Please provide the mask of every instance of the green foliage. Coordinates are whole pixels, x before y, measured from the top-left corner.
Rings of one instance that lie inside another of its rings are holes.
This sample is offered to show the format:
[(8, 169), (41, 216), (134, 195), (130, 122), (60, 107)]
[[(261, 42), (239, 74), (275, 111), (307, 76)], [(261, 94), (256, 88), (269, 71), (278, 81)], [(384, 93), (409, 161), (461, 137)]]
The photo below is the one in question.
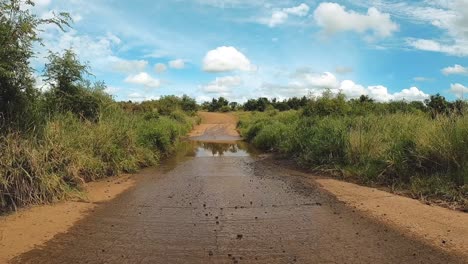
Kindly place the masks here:
[(49, 62), (45, 67), (44, 73), (45, 81), (50, 85), (51, 89), (45, 95), (47, 108), (49, 113), (63, 113), (70, 112), (82, 118), (94, 121), (98, 119), (103, 107), (111, 102), (111, 98), (104, 93), (105, 84), (98, 82), (93, 86), (86, 80), (85, 76), (89, 74), (89, 67), (79, 61), (75, 54), (72, 50), (66, 50), (62, 55), (50, 53), (49, 58)]
[(30, 204), (51, 202), (65, 198), (72, 194), (74, 190), (79, 190), (82, 183), (95, 180), (125, 172), (136, 172), (139, 168), (156, 164), (161, 157), (166, 155), (172, 151), (180, 136), (185, 135), (191, 128), (193, 120), (182, 112), (175, 112), (168, 116), (155, 116), (151, 113), (141, 113), (135, 114), (126, 112), (114, 102), (102, 111), (100, 119), (92, 122), (80, 119), (70, 112), (56, 115), (46, 123), (43, 134), (39, 137), (10, 133), (0, 137), (0, 147), (3, 151), (0, 157), (0, 211)]
[(32, 121), (29, 115), (34, 107), (32, 106), (39, 93), (33, 88), (34, 80), (29, 63), (30, 58), (34, 55), (32, 48), (34, 43), (40, 41), (38, 34), (38, 26), (45, 24), (54, 24), (60, 27), (67, 26), (70, 20), (68, 14), (62, 13), (49, 19), (42, 19), (31, 13), (27, 7), (34, 5), (33, 1), (11, 0), (0, 0), (0, 121), (0, 125), (12, 127), (15, 126), (25, 127)]
[(426, 104), (430, 110), (433, 117), (434, 119), (437, 115), (444, 114), (448, 114), (449, 112), (449, 103), (444, 97), (439, 94), (435, 94), (437, 95), (433, 95), (430, 97), (431, 98), (426, 100)]
[[(260, 149), (287, 154), (303, 166), (337, 174), (368, 184), (382, 184), (394, 188), (402, 188), (410, 191), (415, 197), (438, 198), (466, 207), (468, 203), (468, 128), (468, 117), (463, 115), (441, 115), (435, 119), (420, 110), (408, 113), (368, 114), (363, 115), (343, 114), (341, 104), (334, 102), (329, 98), (322, 101), (323, 105), (317, 104), (312, 107), (314, 114), (306, 115), (300, 111), (276, 112), (254, 112), (240, 113), (239, 129), (243, 137)], [(367, 99), (362, 102), (350, 102), (350, 104), (368, 104)], [(337, 109), (338, 113), (326, 114), (330, 109)], [(353, 113), (353, 108), (346, 111)]]
[(347, 114), (350, 110), (349, 105), (347, 104), (345, 96), (343, 94), (339, 94), (335, 96), (329, 91), (323, 94), (323, 96), (311, 99), (306, 106), (303, 113), (306, 116), (320, 116), (339, 115), (343, 115)]
[(161, 115), (169, 115), (175, 111), (183, 111), (188, 114), (194, 116), (197, 110), (198, 110), (198, 106), (193, 98), (183, 95), (182, 97), (172, 96), (164, 96), (158, 100), (145, 101), (141, 103), (125, 102), (118, 103), (128, 112), (155, 112)]
[(231, 110), (229, 106), (229, 101), (227, 100), (223, 97), (219, 97), (218, 99), (213, 98), (211, 102), (204, 102), (202, 105), (202, 109), (206, 110), (210, 112), (218, 112), (222, 111), (223, 112), (227, 112)]
[(181, 98), (173, 96), (164, 97), (159, 100), (138, 104), (128, 103), (116, 104), (105, 91), (106, 87), (102, 82), (91, 84), (87, 78), (90, 74), (88, 65), (81, 63), (72, 50), (66, 50), (61, 54), (49, 53), (49, 62), (45, 65), (44, 76), (50, 88), (47, 92), (43, 93), (34, 88), (33, 72), (29, 65), (29, 61), (34, 54), (32, 50), (33, 44), (41, 41), (38, 37), (38, 26), (44, 24), (54, 24), (63, 29), (70, 20), (69, 14), (62, 13), (50, 19), (41, 19), (30, 13), (28, 6), (34, 6), (33, 0), (0, 0), (0, 150), (0, 211), (7, 210), (26, 205), (51, 202), (65, 198), (79, 190), (82, 183), (126, 172), (134, 172), (142, 167), (156, 164), (160, 158), (172, 151), (180, 136), (185, 135), (192, 127), (194, 118), (190, 117), (198, 110), (195, 100), (185, 95)]

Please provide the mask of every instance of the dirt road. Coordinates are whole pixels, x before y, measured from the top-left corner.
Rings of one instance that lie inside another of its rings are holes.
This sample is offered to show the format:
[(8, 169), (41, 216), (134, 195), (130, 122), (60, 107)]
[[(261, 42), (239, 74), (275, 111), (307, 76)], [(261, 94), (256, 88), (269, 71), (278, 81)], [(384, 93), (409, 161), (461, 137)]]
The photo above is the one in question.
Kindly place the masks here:
[(203, 123), (192, 135), (197, 141), (187, 142), (173, 159), (165, 162), (162, 168), (146, 170), (139, 174), (135, 187), (113, 200), (99, 205), (94, 212), (76, 224), (67, 232), (56, 236), (44, 245), (15, 258), (12, 263), (464, 263), (463, 257), (447, 254), (423, 243), (406, 237), (399, 232), (380, 224), (340, 202), (304, 181), (301, 175), (284, 169), (258, 156), (244, 143), (226, 141), (238, 139), (238, 135), (234, 133), (232, 116), (203, 113)]

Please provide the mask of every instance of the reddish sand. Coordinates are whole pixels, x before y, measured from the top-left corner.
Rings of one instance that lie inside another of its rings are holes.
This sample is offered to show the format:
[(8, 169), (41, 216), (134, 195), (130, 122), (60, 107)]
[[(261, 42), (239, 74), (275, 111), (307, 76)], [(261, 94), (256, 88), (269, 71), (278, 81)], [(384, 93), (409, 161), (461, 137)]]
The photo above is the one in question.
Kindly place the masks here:
[(77, 222), (94, 211), (98, 204), (112, 199), (116, 197), (121, 193), (131, 188), (136, 183), (130, 176), (122, 176), (98, 182), (94, 182), (87, 185), (87, 196), (84, 201), (68, 201), (62, 202), (52, 205), (38, 206), (22, 209), (15, 213), (6, 216), (0, 217), (0, 263), (4, 263), (16, 256), (33, 248), (44, 244), (58, 234), (66, 232), (70, 228)]

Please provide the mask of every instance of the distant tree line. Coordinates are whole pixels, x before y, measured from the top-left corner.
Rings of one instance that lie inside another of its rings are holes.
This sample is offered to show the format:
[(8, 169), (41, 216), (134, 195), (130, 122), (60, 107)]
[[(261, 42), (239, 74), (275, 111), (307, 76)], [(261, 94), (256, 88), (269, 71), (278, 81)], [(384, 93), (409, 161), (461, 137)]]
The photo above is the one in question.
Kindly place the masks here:
[(284, 111), (293, 110), (303, 110), (305, 115), (317, 115), (321, 116), (334, 115), (363, 115), (369, 113), (383, 114), (424, 112), (429, 114), (434, 118), (439, 115), (461, 115), (468, 107), (467, 101), (457, 100), (453, 102), (448, 101), (445, 97), (439, 94), (433, 95), (424, 101), (407, 101), (403, 100), (386, 102), (378, 102), (367, 95), (363, 95), (358, 98), (348, 100), (344, 94), (334, 94), (329, 91), (325, 91), (322, 96), (296, 97), (288, 98), (281, 101), (275, 98), (271, 99), (264, 97), (249, 100), (243, 104), (235, 102), (229, 102), (226, 98), (222, 97), (205, 102), (201, 105), (201, 109), (212, 112), (222, 112), (235, 111), (239, 110), (264, 112), (270, 110)]

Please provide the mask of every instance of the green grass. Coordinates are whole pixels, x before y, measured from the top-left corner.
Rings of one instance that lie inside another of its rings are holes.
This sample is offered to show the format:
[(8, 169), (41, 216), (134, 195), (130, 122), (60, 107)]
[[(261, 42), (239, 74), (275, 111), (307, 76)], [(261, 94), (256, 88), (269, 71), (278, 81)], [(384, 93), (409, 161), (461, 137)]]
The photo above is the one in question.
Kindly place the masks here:
[(3, 152), (0, 156), (0, 211), (5, 211), (28, 205), (54, 202), (71, 196), (80, 191), (83, 183), (123, 173), (135, 172), (140, 168), (157, 164), (160, 158), (171, 153), (180, 137), (190, 131), (194, 118), (187, 116), (183, 111), (175, 111), (166, 116), (157, 114), (139, 113), (131, 113), (124, 111), (116, 104), (111, 104), (101, 114), (98, 122), (81, 120), (71, 113), (56, 115), (46, 123), (41, 133), (28, 134), (14, 133), (7, 133), (0, 137), (0, 148)]
[(263, 113), (256, 112), (246, 113), (239, 113), (239, 129), (244, 138), (262, 150), (284, 153), (295, 159), (298, 164), (305, 167), (328, 172), (332, 171), (342, 177), (370, 185), (383, 185), (408, 192), (415, 197), (435, 199), (440, 199), (467, 208), (468, 202), (468, 116), (440, 116), (434, 119), (423, 113), (402, 113), (379, 115), (370, 114), (362, 116), (342, 115), (306, 116), (299, 111), (280, 112), (271, 111)]

